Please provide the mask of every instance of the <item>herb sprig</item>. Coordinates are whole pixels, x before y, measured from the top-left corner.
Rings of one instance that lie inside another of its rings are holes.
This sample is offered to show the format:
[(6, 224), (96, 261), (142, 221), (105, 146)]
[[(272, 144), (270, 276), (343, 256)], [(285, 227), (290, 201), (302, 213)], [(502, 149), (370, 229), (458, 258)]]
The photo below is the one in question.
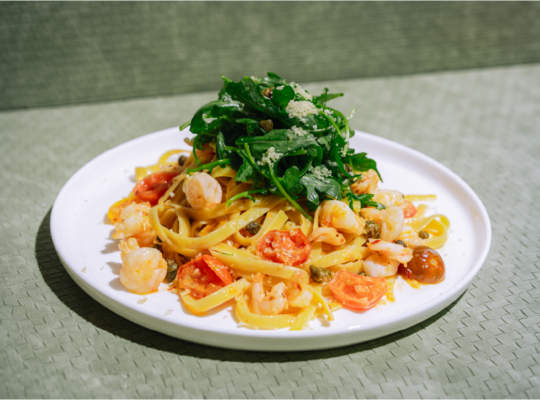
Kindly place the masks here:
[[(188, 170), (188, 173), (229, 165), (237, 171), (236, 181), (253, 183), (253, 189), (236, 195), (226, 203), (242, 198), (253, 199), (252, 194), (264, 195), (270, 193), (284, 197), (307, 218), (313, 220), (310, 214), (326, 199), (347, 199), (352, 209), (354, 200), (362, 207), (370, 206), (380, 208), (384, 206), (372, 200), (373, 195), (356, 195), (350, 189), (350, 185), (362, 177), (361, 172), (373, 169), (380, 175), (375, 161), (367, 157), (365, 153), (355, 153), (349, 146), (349, 140), (354, 134), (348, 123), (354, 112), (347, 118), (340, 112), (327, 106), (328, 101), (344, 95), (328, 93), (328, 88), (319, 96), (312, 96), (297, 84), (288, 82), (274, 73), (269, 72), (266, 78), (246, 77), (238, 83), (222, 76), (224, 84), (216, 100), (201, 107), (189, 121), (182, 125), (181, 129), (191, 125), (191, 132), (196, 135), (193, 141), (193, 155), (199, 167)], [(206, 143), (215, 148), (217, 160), (203, 165), (198, 160), (195, 150), (203, 150)], [(272, 121), (272, 129), (267, 132), (268, 120)]]

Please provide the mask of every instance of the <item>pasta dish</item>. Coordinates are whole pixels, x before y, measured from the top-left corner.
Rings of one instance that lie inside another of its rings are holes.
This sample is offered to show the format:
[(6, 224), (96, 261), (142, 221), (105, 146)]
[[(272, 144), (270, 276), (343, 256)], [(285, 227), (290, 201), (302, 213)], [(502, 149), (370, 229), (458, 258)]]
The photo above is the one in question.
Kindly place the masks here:
[(448, 237), (449, 220), (442, 214), (428, 215), (428, 205), (418, 203), (436, 200), (434, 195), (404, 195), (398, 191), (380, 188), (381, 177), (375, 161), (348, 147), (353, 133), (348, 122), (354, 111), (348, 117), (327, 105), (328, 101), (343, 95), (329, 93), (327, 88), (320, 96), (313, 96), (298, 84), (284, 80), (272, 72), (266, 78), (246, 77), (238, 83), (223, 77), (225, 83), (216, 100), (202, 106), (180, 130), (188, 127), (195, 136), (185, 140), (193, 150), (168, 150), (153, 167), (136, 167), (137, 183), (130, 195), (109, 207), (108, 218), (116, 225), (112, 237), (119, 240), (122, 262), (120, 281), (131, 292), (142, 295), (156, 292), (163, 282), (177, 294), (184, 307), (198, 316), (226, 303), (233, 307), (239, 324), (254, 329), (307, 329), (312, 318), (334, 319), (333, 312), (343, 307), (358, 311), (368, 310), (385, 301), (396, 301), (393, 288), (398, 274), (414, 287), (442, 282), (445, 276), (444, 262), (436, 250), (444, 245)]

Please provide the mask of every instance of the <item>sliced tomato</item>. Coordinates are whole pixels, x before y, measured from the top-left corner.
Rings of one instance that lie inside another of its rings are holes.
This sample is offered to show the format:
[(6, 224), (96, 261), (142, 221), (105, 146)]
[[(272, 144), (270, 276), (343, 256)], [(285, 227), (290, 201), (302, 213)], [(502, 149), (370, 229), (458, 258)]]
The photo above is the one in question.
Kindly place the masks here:
[(151, 205), (156, 205), (158, 201), (165, 193), (169, 187), (173, 178), (179, 174), (176, 172), (163, 171), (154, 173), (146, 177), (136, 184), (133, 190), (134, 195), (141, 200), (150, 202)]
[(214, 257), (207, 255), (202, 255), (185, 264), (178, 269), (178, 285), (181, 290), (189, 289), (193, 297), (199, 299), (207, 296), (215, 292), (223, 287), (233, 283), (232, 277), (228, 268)]
[(346, 307), (358, 310), (366, 310), (375, 306), (386, 292), (387, 286), (385, 278), (374, 278), (361, 275), (357, 275), (344, 270), (339, 270), (329, 284), (329, 287), (336, 299)]
[(295, 266), (300, 264), (307, 260), (311, 251), (311, 243), (299, 228), (286, 231), (278, 230), (273, 230), (269, 232), (260, 239), (257, 245), (257, 254), (263, 258), (278, 263), (282, 263), (288, 265)]
[(406, 205), (404, 209), (404, 218), (412, 218), (417, 212), (417, 210), (415, 206), (410, 201), (406, 201)]

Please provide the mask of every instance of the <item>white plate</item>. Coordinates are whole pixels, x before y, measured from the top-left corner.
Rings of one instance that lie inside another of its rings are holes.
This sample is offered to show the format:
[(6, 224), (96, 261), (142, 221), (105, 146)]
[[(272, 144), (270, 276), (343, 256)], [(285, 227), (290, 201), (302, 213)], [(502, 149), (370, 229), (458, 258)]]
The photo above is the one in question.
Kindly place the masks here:
[(130, 293), (120, 284), (118, 276), (122, 264), (116, 241), (109, 239), (114, 226), (106, 223), (106, 214), (109, 206), (129, 193), (134, 185), (134, 167), (154, 164), (162, 153), (173, 148), (188, 148), (183, 141), (185, 134), (171, 128), (130, 141), (100, 155), (79, 170), (64, 186), (54, 204), (51, 219), (52, 236), (56, 249), (65, 268), (78, 285), (96, 300), (116, 313), (138, 324), (174, 337), (202, 344), (243, 350), (280, 351), (314, 350), (337, 347), (374, 339), (412, 326), (439, 312), (459, 297), (466, 289), (485, 261), (491, 243), (491, 231), (489, 217), (480, 199), (464, 181), (444, 166), (423, 154), (391, 141), (359, 131), (351, 141), (351, 147), (365, 152), (377, 161), (384, 183), (382, 187), (398, 190), (406, 194), (437, 194), (438, 201), (429, 203), (432, 213), (444, 213), (451, 220), (450, 239), (440, 251), (446, 265), (446, 278), (442, 283), (413, 289), (399, 277), (395, 287), (396, 302), (383, 302), (365, 313), (358, 313), (343, 309), (335, 312), (335, 321), (329, 324), (318, 320), (311, 321), (311, 329), (293, 332), (285, 330), (265, 331), (240, 327), (234, 315), (232, 303), (203, 317), (194, 316), (183, 308), (177, 296), (167, 290), (167, 285), (162, 285), (159, 292), (145, 296)]

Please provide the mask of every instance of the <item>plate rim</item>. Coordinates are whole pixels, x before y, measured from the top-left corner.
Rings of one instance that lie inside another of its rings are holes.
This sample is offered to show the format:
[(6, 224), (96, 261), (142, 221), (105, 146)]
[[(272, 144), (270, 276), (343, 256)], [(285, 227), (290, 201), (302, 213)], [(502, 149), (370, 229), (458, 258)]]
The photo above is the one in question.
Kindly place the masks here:
[[(356, 130), (356, 135), (365, 135), (374, 141), (399, 151), (403, 151), (423, 160), (441, 170), (459, 184), (474, 202), (483, 222), (485, 237), (485, 244), (476, 261), (464, 278), (434, 301), (427, 302), (405, 311), (387, 321), (389, 317), (365, 323), (361, 326), (343, 327), (327, 332), (323, 330), (286, 331), (242, 329), (238, 330), (226, 329), (205, 329), (171, 321), (162, 315), (157, 315), (143, 308), (138, 308), (100, 292), (88, 282), (82, 272), (71, 266), (60, 241), (61, 205), (69, 189), (86, 170), (91, 168), (112, 152), (129, 147), (153, 136), (169, 134), (175, 131), (180, 134), (190, 134), (189, 127), (181, 132), (176, 126), (144, 135), (130, 140), (105, 151), (82, 166), (64, 185), (56, 198), (52, 208), (50, 226), (53, 243), (60, 260), (67, 272), (86, 293), (101, 304), (119, 315), (147, 328), (161, 332), (174, 337), (202, 344), (231, 349), (263, 351), (296, 351), (329, 349), (359, 343), (379, 337), (385, 336), (407, 328), (425, 320), (447, 307), (467, 289), (486, 261), (492, 241), (491, 223), (486, 209), (480, 198), (464, 180), (446, 166), (421, 152), (386, 138)], [(212, 338), (199, 339), (181, 331), (181, 329), (209, 332), (213, 335), (229, 337), (231, 343), (221, 344)], [(323, 338), (333, 338), (332, 344), (314, 346), (312, 342)], [(249, 340), (255, 342), (264, 341), (265, 348), (261, 349), (244, 342)], [(157, 326), (145, 323), (144, 318), (158, 322)], [(362, 333), (361, 337), (351, 338), (355, 333)], [(110, 301), (115, 303), (116, 307), (111, 306)], [(101, 296), (94, 292), (99, 292)]]

